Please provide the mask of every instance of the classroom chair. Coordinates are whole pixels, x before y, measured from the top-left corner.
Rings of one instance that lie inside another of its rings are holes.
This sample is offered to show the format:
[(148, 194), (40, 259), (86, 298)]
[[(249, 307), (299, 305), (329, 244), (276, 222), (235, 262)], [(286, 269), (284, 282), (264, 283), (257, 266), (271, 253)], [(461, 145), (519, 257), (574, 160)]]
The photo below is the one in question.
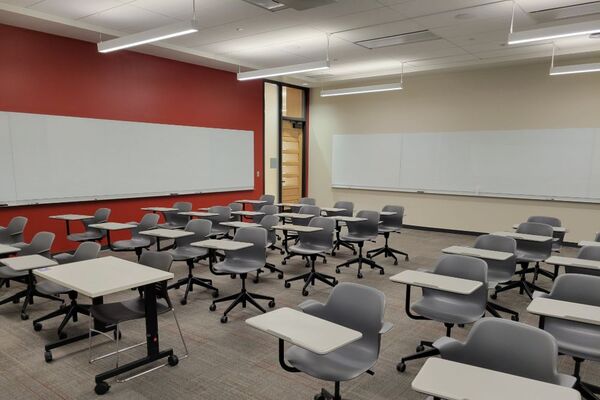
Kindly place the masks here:
[[(558, 372), (558, 354), (559, 350), (555, 339), (549, 334), (540, 329), (522, 323), (496, 318), (486, 318), (476, 322), (468, 334), (467, 339), (463, 342), (447, 337), (440, 338), (434, 344), (439, 350), (441, 358), (509, 374), (567, 387), (574, 387), (576, 381), (573, 377)], [(490, 390), (501, 390), (501, 388), (490, 388)]]
[[(41, 322), (63, 315), (64, 316), (57, 330), (58, 337), (62, 340), (68, 336), (63, 332), (67, 324), (72, 318), (73, 322), (78, 322), (78, 314), (89, 315), (89, 309), (85, 306), (78, 304), (77, 300), (78, 296), (78, 292), (71, 290), (71, 289), (47, 280), (36, 283), (36, 287), (39, 292), (51, 296), (57, 296), (67, 294), (70, 300), (70, 304), (65, 307), (61, 306), (59, 309), (48, 314), (33, 321), (33, 327), (35, 331), (40, 331), (43, 327)], [(93, 259), (97, 258), (101, 248), (101, 244), (94, 242), (84, 242), (79, 245), (74, 254), (62, 253), (53, 257), (60, 264), (65, 264)]]
[(404, 207), (391, 205), (387, 205), (383, 207), (382, 211), (394, 212), (397, 214), (391, 215), (381, 215), (381, 223), (378, 227), (378, 234), (384, 236), (385, 242), (384, 246), (379, 248), (373, 249), (367, 252), (367, 257), (371, 259), (381, 254), (383, 254), (385, 258), (390, 257), (394, 258), (394, 265), (399, 264), (395, 254), (400, 254), (405, 256), (405, 261), (409, 261), (409, 257), (408, 254), (402, 251), (389, 247), (388, 241), (391, 233), (396, 233), (400, 234), (403, 224)]
[(115, 241), (111, 246), (111, 250), (116, 251), (134, 251), (139, 262), (143, 249), (149, 249), (150, 246), (154, 245), (156, 241), (156, 237), (139, 234), (139, 232), (145, 231), (157, 228), (157, 224), (159, 219), (159, 214), (148, 213), (144, 215), (139, 223), (133, 222), (129, 222), (129, 224), (134, 224), (137, 226), (131, 229), (131, 237), (130, 239)]
[[(325, 304), (320, 303), (314, 300), (307, 300), (299, 305), (303, 312), (363, 333), (362, 338), (325, 355), (320, 355), (309, 351), (297, 346), (291, 346), (280, 359), (283, 367), (290, 372), (303, 372), (317, 379), (334, 382), (334, 390), (333, 394), (324, 389), (313, 398), (320, 400), (341, 400), (340, 387), (340, 382), (354, 379), (365, 373), (373, 375), (372, 369), (378, 360), (381, 347), (381, 337), (394, 326), (390, 323), (383, 321), (385, 308), (385, 296), (383, 292), (367, 286), (344, 282), (333, 288)], [(289, 365), (285, 365), (286, 359)]]
[[(477, 258), (459, 255), (442, 255), (437, 262), (432, 273), (447, 276), (482, 282), (481, 286), (472, 293), (467, 295), (452, 293), (446, 291), (426, 288), (422, 288), (422, 297), (410, 305), (410, 287), (407, 286), (405, 310), (409, 318), (417, 320), (430, 320), (443, 323), (446, 328), (446, 336), (450, 337), (454, 326), (474, 323), (483, 317), (487, 307), (487, 265), (485, 261)], [(438, 355), (439, 351), (434, 342), (426, 341), (421, 341), (413, 355), (403, 357), (397, 365), (398, 372), (405, 372), (407, 361)]]
[(266, 265), (266, 253), (267, 235), (266, 230), (261, 227), (245, 227), (237, 230), (234, 239), (236, 241), (253, 243), (252, 247), (234, 251), (225, 251), (225, 260), (213, 266), (213, 270), (218, 274), (239, 276), (242, 284), (241, 291), (236, 294), (214, 300), (209, 308), (211, 312), (216, 310), (216, 304), (221, 302), (233, 300), (221, 317), (221, 322), (225, 324), (228, 320), (227, 314), (238, 305), (241, 304), (245, 308), (248, 302), (249, 303), (265, 314), (266, 310), (255, 300), (269, 300), (268, 307), (271, 308), (275, 307), (275, 298), (259, 294), (251, 293), (246, 290), (246, 281), (248, 273), (257, 271)]
[[(227, 205), (230, 208), (231, 212), (238, 212), (243, 210), (243, 204), (241, 203), (234, 202)], [(240, 221), (242, 220), (242, 216), (238, 215), (231, 215), (230, 217), (230, 221)]]
[(336, 212), (328, 211), (326, 212), (327, 216), (353, 216), (354, 204), (353, 202), (347, 201), (338, 201), (334, 203), (333, 208), (336, 208), (345, 209), (341, 211), (334, 211)]
[(18, 216), (12, 218), (7, 227), (0, 227), (0, 244), (12, 245), (24, 242), (23, 234), (28, 220), (26, 217)]
[(379, 213), (375, 211), (360, 210), (355, 217), (366, 218), (366, 221), (352, 222), (347, 223), (348, 234), (340, 236), (342, 241), (358, 244), (358, 257), (352, 259), (341, 264), (336, 267), (336, 273), (340, 273), (340, 267), (350, 267), (353, 263), (358, 263), (357, 276), (360, 280), (363, 276), (361, 271), (363, 262), (373, 268), (379, 269), (381, 275), (383, 275), (385, 270), (374, 261), (363, 256), (363, 249), (365, 241), (376, 240), (378, 233), (378, 228), (380, 217)]
[(208, 212), (219, 214), (216, 216), (211, 216), (203, 219), (210, 220), (212, 223), (210, 236), (217, 238), (224, 238), (228, 236), (230, 228), (219, 223), (223, 222), (227, 222), (231, 221), (231, 209), (227, 206), (213, 206), (208, 209)]
[[(280, 254), (285, 254), (284, 250), (276, 245), (277, 238), (276, 237), (276, 233), (273, 227), (279, 223), (279, 218), (274, 215), (265, 215), (262, 219), (260, 223), (261, 227), (266, 230), (267, 234), (267, 241), (266, 246), (267, 250), (279, 250)], [(266, 269), (273, 273), (276, 271), (278, 279), (283, 279), (284, 273), (273, 264), (268, 262), (264, 265)], [(259, 283), (259, 275), (264, 271), (260, 268), (255, 275), (254, 283)]]
[[(312, 205), (312, 206), (316, 205), (316, 200), (313, 198), (305, 197), (303, 197), (299, 199), (298, 204), (307, 205)], [(299, 213), (300, 211), (301, 206), (293, 206), (295, 207), (291, 207), (291, 212), (295, 213)]]
[(265, 214), (263, 215), (256, 215), (252, 216), (252, 222), (257, 223), (261, 223), (262, 220), (265, 216), (277, 214), (279, 211), (278, 207), (272, 204), (267, 204), (269, 205), (263, 205), (257, 210), (259, 211)]
[(100, 208), (95, 211), (93, 218), (87, 219), (81, 221), (84, 226), (84, 232), (77, 233), (73, 233), (67, 236), (68, 240), (76, 242), (95, 241), (100, 242), (106, 235), (106, 231), (90, 227), (89, 225), (107, 222), (111, 212), (111, 210), (107, 208)]
[(177, 209), (177, 211), (167, 211), (162, 213), (164, 217), (165, 221), (164, 223), (157, 225), (161, 228), (170, 229), (183, 229), (186, 225), (189, 219), (189, 217), (185, 215), (180, 215), (179, 212), (188, 212), (192, 211), (193, 206), (191, 202), (175, 202), (172, 207)]
[(290, 281), (304, 280), (304, 285), (302, 289), (302, 296), (308, 296), (308, 289), (309, 285), (315, 286), (315, 280), (320, 281), (330, 286), (336, 286), (338, 282), (333, 276), (322, 274), (315, 270), (315, 264), (317, 256), (331, 251), (333, 247), (333, 235), (335, 224), (332, 219), (325, 217), (316, 217), (310, 220), (309, 226), (322, 228), (322, 230), (313, 232), (299, 232), (299, 239), (298, 243), (288, 248), (291, 254), (299, 255), (310, 258), (310, 263), (311, 271), (307, 273), (286, 280), (284, 285), (287, 289), (291, 287)]
[[(591, 260), (600, 261), (600, 246), (583, 246), (578, 252), (576, 256), (577, 258)], [(588, 268), (584, 268), (571, 266), (565, 266), (565, 273), (570, 274), (580, 274), (585, 275), (600, 276), (600, 271)]]
[[(342, 221), (336, 221), (336, 239), (334, 243), (334, 247), (332, 251), (332, 255), (335, 256), (335, 251), (340, 249), (340, 247), (344, 247), (352, 250), (354, 256), (357, 254), (355, 248), (353, 244), (342, 241), (340, 238), (341, 228), (346, 224)], [(327, 216), (345, 216), (352, 217), (354, 212), (354, 203), (349, 201), (337, 201), (333, 207), (336, 208), (343, 208), (343, 211), (333, 212), (327, 212)]]
[[(312, 215), (312, 218), (292, 218), (291, 223), (295, 225), (308, 226), (310, 222), (314, 217), (318, 217), (321, 215), (321, 211), (320, 207), (312, 205), (305, 205), (300, 208), (298, 213)], [(287, 239), (284, 240), (283, 245), (287, 247), (290, 241), (297, 241), (299, 237), (297, 233), (288, 232)], [(287, 260), (292, 258), (298, 254), (289, 253), (282, 261), (283, 266), (287, 263)], [(323, 258), (323, 262), (325, 263), (326, 259), (324, 255), (318, 255)]]
[[(585, 360), (600, 362), (600, 326), (588, 323), (550, 317), (542, 317), (540, 321), (540, 328), (552, 335), (557, 341), (559, 354), (572, 357), (575, 362), (573, 375), (577, 381), (577, 387), (586, 399), (599, 399), (595, 394), (600, 393), (600, 387), (592, 384), (583, 382), (580, 375), (581, 365)], [(593, 306), (600, 307), (600, 276), (593, 276), (569, 273), (557, 277), (550, 293), (535, 292), (533, 296)]]
[(597, 232), (595, 236), (595, 237), (594, 241), (599, 242), (600, 242), (600, 232)]
[[(512, 238), (493, 235), (481, 235), (476, 240), (473, 248), (510, 253), (514, 255), (505, 260), (496, 260), (486, 259), (487, 267), (487, 272), (488, 290), (495, 290), (498, 285), (508, 284), (514, 275), (516, 270), (516, 241)], [(502, 312), (510, 314), (512, 320), (519, 321), (519, 313), (513, 310), (495, 303), (488, 301), (486, 308), (489, 313), (496, 317), (500, 317), (498, 312)], [(492, 299), (497, 299), (495, 292), (491, 295)]]
[[(146, 345), (146, 340), (120, 350), (121, 326), (125, 322), (145, 318), (145, 300), (139, 296), (125, 301), (103, 304), (95, 304), (90, 307), (89, 330), (89, 347), (88, 354), (90, 363), (112, 356), (116, 356), (116, 367), (119, 367), (120, 354), (131, 349)], [(155, 283), (155, 288), (157, 299), (157, 316), (168, 312), (172, 312), (184, 350), (183, 358), (188, 357), (188, 349), (167, 289), (167, 281)], [(140, 256), (139, 264), (169, 272), (173, 260), (171, 255), (166, 252), (146, 251)], [(115, 342), (115, 351), (96, 357), (92, 357), (92, 340), (93, 334), (100, 334)], [(137, 374), (133, 377), (137, 377), (167, 365), (175, 365), (179, 362), (177, 356), (171, 355), (166, 363)], [(95, 330), (94, 325), (95, 320), (101, 322), (108, 328), (115, 327), (114, 333)], [(121, 382), (118, 377), (116, 382)]]
[(258, 200), (262, 201), (266, 201), (266, 203), (258, 204), (252, 204), (252, 207), (254, 211), (258, 211), (263, 207), (267, 205), (274, 205), (275, 200), (275, 196), (273, 195), (268, 194), (264, 194), (260, 196)]
[[(534, 222), (541, 223), (549, 225), (553, 227), (562, 227), (561, 220), (555, 217), (545, 216), (530, 216), (527, 220), (527, 222)], [(556, 252), (560, 252), (563, 243), (566, 232), (561, 232), (553, 231), (553, 237), (556, 239), (553, 242), (552, 251)], [(547, 276), (551, 278), (553, 276)]]
[[(552, 241), (541, 242), (521, 240), (517, 240), (517, 263), (522, 267), (517, 273), (521, 278), (517, 281), (512, 281), (495, 290), (495, 294), (509, 290), (518, 287), (520, 295), (524, 293), (530, 298), (535, 290), (548, 292), (526, 279), (528, 273), (536, 273), (540, 268), (539, 263), (544, 261), (551, 256), (552, 250)], [(531, 222), (526, 222), (519, 225), (516, 233), (520, 233), (552, 237), (553, 233), (553, 229), (550, 225)], [(529, 268), (530, 263), (535, 263), (535, 268)]]
[(198, 285), (213, 291), (213, 297), (218, 297), (220, 291), (213, 284), (212, 279), (201, 278), (193, 275), (194, 263), (202, 259), (207, 258), (209, 253), (207, 249), (190, 245), (192, 243), (208, 239), (210, 235), (212, 223), (208, 220), (202, 219), (189, 220), (184, 230), (195, 234), (176, 239), (174, 248), (167, 251), (173, 258), (173, 261), (185, 261), (188, 267), (188, 273), (187, 277), (182, 278), (172, 285), (168, 286), (168, 289), (178, 289), (182, 286), (186, 287), (184, 297), (179, 301), (183, 305), (187, 304), (188, 295), (193, 289), (194, 285)]

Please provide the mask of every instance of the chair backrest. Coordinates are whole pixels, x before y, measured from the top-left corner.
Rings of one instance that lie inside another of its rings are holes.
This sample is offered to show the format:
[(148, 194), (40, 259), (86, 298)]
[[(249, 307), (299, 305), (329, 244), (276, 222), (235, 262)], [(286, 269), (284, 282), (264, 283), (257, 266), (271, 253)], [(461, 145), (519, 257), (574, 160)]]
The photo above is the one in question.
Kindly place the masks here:
[(299, 232), (299, 243), (310, 248), (316, 248), (331, 249), (333, 246), (333, 236), (335, 228), (335, 222), (332, 218), (318, 216), (320, 217), (315, 217), (310, 220), (309, 226), (314, 227), (322, 228), (322, 230), (314, 232)]
[(100, 244), (96, 242), (82, 242), (76, 250), (74, 254), (71, 262), (76, 262), (94, 259), (97, 258), (101, 248)]
[(243, 263), (255, 263), (262, 266), (266, 265), (266, 251), (267, 235), (266, 230), (261, 227), (245, 227), (237, 230), (234, 239), (236, 241), (253, 243), (253, 246), (244, 249), (233, 251), (226, 251), (226, 260)]
[[(518, 233), (552, 237), (554, 232), (552, 226), (543, 223), (531, 222), (520, 223), (516, 231)], [(552, 252), (552, 241), (543, 242), (529, 241), (521, 241), (517, 241), (517, 248), (520, 250), (538, 253), (545, 258), (549, 257)]]
[(266, 215), (261, 219), (260, 224), (267, 232), (267, 241), (272, 244), (275, 244), (277, 239), (276, 236), (276, 231), (271, 228), (279, 223), (279, 218), (274, 215)]
[(510, 253), (514, 255), (505, 260), (494, 260), (488, 259), (486, 260), (488, 267), (488, 274), (492, 271), (499, 271), (509, 279), (514, 273), (516, 269), (516, 248), (517, 244), (515, 239), (508, 237), (493, 235), (481, 235), (475, 241), (474, 248)]
[(17, 216), (12, 218), (6, 228), (0, 235), (0, 243), (7, 244), (19, 243), (24, 241), (23, 233), (28, 220), (26, 217), (21, 216)]
[(381, 215), (380, 217), (382, 222), (381, 227), (392, 228), (399, 230), (401, 229), (403, 224), (404, 208), (403, 206), (387, 205), (383, 207), (382, 211), (394, 212), (397, 214), (389, 215)]
[(231, 211), (242, 211), (243, 209), (243, 204), (235, 202), (231, 202), (233, 203), (229, 203), (228, 206), (229, 207)]
[(550, 334), (540, 329), (521, 323), (498, 318), (485, 318), (476, 322), (469, 333), (465, 343), (456, 342), (449, 346), (445, 346), (441, 358), (497, 371), (554, 384), (561, 384), (561, 376), (557, 370), (558, 348), (556, 341)]
[(279, 207), (272, 204), (266, 204), (268, 205), (263, 205), (257, 210), (265, 214), (263, 215), (254, 215), (252, 219), (254, 223), (261, 223), (262, 219), (267, 215), (271, 215), (275, 214), (279, 212)]
[[(578, 252), (576, 257), (578, 258), (590, 260), (600, 261), (600, 246), (583, 246)], [(569, 266), (565, 266), (565, 272), (568, 274), (579, 274), (595, 276), (600, 276), (600, 270), (579, 267)]]
[(107, 208), (100, 208), (95, 211), (93, 218), (86, 220), (82, 220), (82, 224), (83, 223), (87, 232), (92, 232), (96, 234), (101, 235), (102, 237), (106, 236), (106, 230), (101, 230), (94, 228), (88, 226), (92, 224), (97, 224), (107, 222), (111, 214), (111, 210)]
[(142, 218), (140, 222), (136, 228), (132, 229), (132, 237), (150, 239), (151, 243), (155, 243), (155, 237), (150, 236), (140, 235), (139, 232), (149, 230), (156, 228), (159, 220), (159, 215), (154, 213), (146, 213)]
[(163, 213), (166, 221), (168, 223), (176, 225), (185, 225), (189, 219), (189, 217), (185, 215), (179, 215), (179, 212), (188, 212), (192, 211), (193, 206), (191, 202), (184, 202), (180, 201), (173, 204), (173, 208), (177, 208), (177, 211), (171, 211)]
[[(545, 216), (530, 216), (526, 222), (532, 222), (543, 223), (549, 225), (553, 227), (561, 227), (562, 225), (561, 220), (555, 217)], [(566, 231), (553, 231), (553, 237), (557, 239), (553, 244), (553, 250), (560, 250), (565, 237)]]
[[(316, 205), (316, 200), (313, 198), (305, 197), (303, 197), (299, 199), (298, 204), (307, 205)], [(297, 213), (298, 213), (301, 207), (291, 207), (292, 212)]]
[(205, 219), (193, 219), (188, 222), (185, 228), (185, 231), (192, 232), (195, 234), (179, 238), (175, 240), (176, 246), (179, 248), (183, 247), (188, 246), (192, 243), (199, 241), (206, 240), (210, 234), (212, 226), (212, 221)]
[[(312, 215), (316, 217), (321, 215), (321, 211), (320, 207), (312, 205), (303, 205), (298, 211), (298, 213), (303, 214), (308, 214)], [(296, 225), (308, 225), (310, 221), (313, 218), (292, 218), (292, 223)]]
[(216, 223), (225, 222), (229, 221), (231, 216), (231, 208), (227, 206), (213, 206), (208, 209), (208, 212), (219, 214), (216, 216), (211, 217), (207, 218), (209, 219), (213, 222), (213, 226)]
[(584, 304), (600, 307), (600, 277), (596, 276), (591, 276), (579, 274), (564, 274), (557, 277), (549, 294), (544, 297), (568, 302)]
[(157, 269), (169, 272), (173, 261), (172, 255), (167, 252), (146, 251), (142, 253), (140, 258), (139, 263), (140, 264)]
[[(256, 204), (252, 204), (252, 207), (254, 211), (260, 211), (262, 207), (266, 206), (267, 205), (273, 205), (275, 200), (275, 196), (273, 195), (268, 194), (264, 194), (259, 197), (260, 202), (261, 201), (265, 201), (267, 203)], [(253, 221), (257, 224), (259, 222)]]
[(349, 216), (353, 216), (354, 208), (354, 203), (349, 201), (336, 201), (333, 207), (335, 208), (339, 208), (344, 209), (344, 211), (336, 212), (338, 213), (334, 213), (331, 215)]
[(595, 236), (595, 237), (594, 241), (599, 242), (600, 242), (600, 232), (597, 232)]
[(34, 236), (29, 244), (25, 247), (22, 250), (19, 254), (19, 256), (32, 255), (38, 254), (46, 257), (50, 257), (50, 252), (55, 236), (55, 234), (51, 232), (37, 232)]
[(361, 218), (366, 218), (366, 221), (352, 222), (347, 222), (348, 232), (352, 235), (357, 236), (372, 237), (376, 237), (378, 233), (378, 229), (380, 217), (379, 212), (375, 211), (361, 210), (356, 215), (356, 217)]

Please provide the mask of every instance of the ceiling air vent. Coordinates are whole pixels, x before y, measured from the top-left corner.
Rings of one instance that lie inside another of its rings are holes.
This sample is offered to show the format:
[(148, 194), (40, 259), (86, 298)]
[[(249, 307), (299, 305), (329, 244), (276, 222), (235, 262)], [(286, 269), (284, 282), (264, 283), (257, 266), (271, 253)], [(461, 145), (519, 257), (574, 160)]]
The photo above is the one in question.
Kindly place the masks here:
[(354, 44), (370, 49), (374, 49), (393, 46), (428, 41), (440, 39), (441, 38), (428, 30), (422, 30), (420, 31), (410, 32), (401, 34), (358, 41)]
[(300, 11), (314, 8), (329, 4), (335, 3), (338, 0), (243, 0), (246, 2), (257, 6), (272, 12), (279, 11), (287, 8), (291, 8)]
[(529, 15), (537, 21), (542, 22), (549, 22), (568, 18), (572, 18), (598, 14), (600, 14), (600, 1), (592, 1), (586, 3), (574, 5), (559, 7), (530, 11)]

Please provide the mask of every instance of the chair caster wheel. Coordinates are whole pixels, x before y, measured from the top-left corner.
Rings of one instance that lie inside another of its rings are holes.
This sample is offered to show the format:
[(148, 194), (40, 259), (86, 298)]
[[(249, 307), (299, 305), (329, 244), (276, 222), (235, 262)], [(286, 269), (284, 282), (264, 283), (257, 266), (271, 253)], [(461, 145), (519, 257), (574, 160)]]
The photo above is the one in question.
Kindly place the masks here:
[(259, 280), (258, 276), (253, 279), (253, 283), (257, 284), (258, 282), (259, 284)]
[(353, 251), (353, 255), (357, 255), (357, 253), (354, 249)]
[(178, 364), (179, 360), (177, 356), (173, 354), (174, 355), (169, 356), (168, 359), (168, 364), (171, 366), (176, 366)]
[(277, 277), (279, 278), (277, 279), (283, 279), (284, 275), (283, 273), (279, 273)]
[(380, 275), (384, 275), (385, 274), (384, 270), (380, 270), (379, 273)]
[(337, 267), (335, 271), (338, 275), (340, 273), (340, 269), (338, 268)]
[(497, 293), (494, 293), (490, 295), (491, 299), (496, 300), (497, 298)]
[(11, 302), (14, 304), (19, 304), (20, 303), (20, 299), (15, 299)]
[(394, 261), (394, 265), (398, 265), (398, 261), (396, 261), (398, 260)]
[(287, 261), (286, 260), (282, 260), (281, 264), (282, 262), (282, 265), (286, 265), (287, 263)]
[(323, 264), (327, 264), (327, 260), (325, 257), (323, 260)]
[(512, 315), (511, 318), (512, 321), (514, 321), (518, 322), (519, 320), (519, 316), (517, 315)]
[(416, 352), (419, 353), (424, 351), (425, 349), (423, 345), (418, 345), (416, 348)]
[(235, 279), (236, 277), (236, 275), (234, 274), (232, 274), (230, 275), (231, 279)]
[(405, 261), (408, 261), (406, 262), (410, 261), (408, 256), (406, 256), (405, 259)]
[(186, 299), (182, 299), (180, 302), (181, 305), (185, 305), (187, 304), (187, 300)]
[(209, 307), (210, 312), (211, 311), (215, 311), (216, 310), (216, 306), (215, 304), (211, 304)]
[(362, 279), (363, 277), (362, 273), (358, 273), (357, 276), (358, 279)]
[(303, 290), (302, 293), (303, 296), (308, 296), (309, 292), (307, 290)]
[(398, 372), (405, 372), (406, 368), (406, 364), (403, 362), (401, 362), (397, 364), (396, 368)]
[(285, 288), (290, 288), (291, 286), (290, 282), (285, 282), (284, 285)]
[(336, 254), (333, 250), (331, 253), (331, 256), (335, 257), (335, 253)]
[(174, 288), (175, 289), (177, 290), (180, 289), (181, 286), (179, 285), (175, 285)]
[(21, 320), (28, 320), (29, 318), (28, 314), (22, 313), (21, 312), (20, 318), (21, 316)]
[(333, 280), (332, 282), (333, 286), (336, 286), (339, 282), (337, 280)]
[(228, 322), (228, 317), (226, 316), (222, 316), (220, 320), (221, 324), (222, 322), (223, 324)]
[(285, 251), (284, 250), (280, 250), (280, 254), (283, 255), (285, 254)]
[[(113, 337), (116, 341), (117, 336), (117, 332), (115, 329), (113, 332)], [(122, 338), (122, 333), (119, 329), (118, 336), (119, 340), (123, 339)]]
[(51, 351), (45, 351), (44, 356), (45, 361), (48, 363), (50, 363), (53, 359), (53, 357)]
[(219, 297), (219, 293), (220, 292), (217, 291), (213, 292), (212, 296), (213, 298), (217, 298)]
[(68, 335), (66, 333), (62, 332), (58, 333), (58, 335), (59, 339), (64, 340), (62, 339), (66, 339)]
[(219, 257), (219, 259), (222, 263), (225, 259), (225, 257)]
[(37, 322), (33, 324), (33, 327), (34, 331), (38, 332), (42, 330), (42, 324)]
[(275, 306), (275, 302), (276, 301), (273, 300), (269, 301), (268, 306), (270, 308), (274, 308)]
[(103, 395), (107, 393), (109, 391), (110, 387), (106, 382), (100, 382), (98, 383), (97, 383), (94, 390), (97, 395)]

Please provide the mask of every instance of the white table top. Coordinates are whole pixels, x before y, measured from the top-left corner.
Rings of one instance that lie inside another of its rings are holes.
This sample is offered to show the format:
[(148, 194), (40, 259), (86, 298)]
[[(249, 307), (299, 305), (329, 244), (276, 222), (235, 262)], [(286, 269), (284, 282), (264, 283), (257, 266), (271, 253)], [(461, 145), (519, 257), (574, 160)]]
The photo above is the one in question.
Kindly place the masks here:
[(265, 215), (265, 213), (264, 212), (256, 211), (232, 211), (231, 213), (232, 215), (249, 216), (254, 216)]
[(582, 247), (587, 246), (600, 246), (600, 242), (592, 241), (580, 241), (578, 244), (578, 246)]
[(162, 238), (173, 239), (189, 236), (193, 236), (195, 232), (183, 231), (185, 230), (170, 229), (158, 228), (156, 229), (148, 230), (139, 232), (140, 234), (150, 236)]
[(291, 218), (306, 219), (315, 217), (314, 215), (310, 214), (293, 213), (289, 212), (282, 212), (284, 213), (279, 213), (273, 214), (276, 216), (280, 218)]
[(393, 211), (381, 211), (379, 212), (380, 216), (390, 216), (397, 215), (397, 212)]
[(600, 261), (571, 257), (556, 256), (552, 256), (545, 261), (545, 262), (552, 265), (568, 266), (573, 267), (577, 267), (600, 270)]
[(341, 216), (331, 216), (327, 218), (329, 218), (333, 219), (337, 221), (348, 222), (360, 222), (365, 221), (368, 219), (366, 218), (361, 217)]
[(462, 246), (451, 246), (442, 250), (443, 253), (470, 256), (484, 259), (495, 260), (499, 260), (501, 261), (506, 260), (514, 254), (507, 252), (503, 252), (477, 248)]
[(346, 211), (346, 209), (345, 208), (327, 207), (322, 207), (321, 210), (327, 212), (337, 212)]
[(289, 224), (285, 224), (283, 225), (277, 225), (273, 226), (273, 229), (285, 231), (291, 231), (307, 233), (320, 231), (324, 228), (299, 225)]
[(57, 262), (51, 259), (44, 257), (40, 255), (29, 255), (25, 256), (21, 256), (15, 257), (10, 258), (0, 259), (0, 262), (15, 271), (24, 271), (47, 267), (57, 265)]
[(276, 203), (275, 205), (279, 207), (301, 207), (303, 206), (307, 204), (295, 203)]
[(65, 264), (46, 269), (38, 269), (34, 273), (39, 276), (58, 284), (72, 289), (82, 294), (92, 298), (104, 296), (137, 287), (168, 280), (174, 277), (173, 273), (168, 272), (111, 256)]
[(19, 248), (3, 244), (0, 244), (0, 255), (16, 253), (20, 251), (22, 250)]
[(62, 215), (57, 215), (49, 216), (50, 219), (66, 220), (69, 221), (83, 220), (93, 218), (95, 217), (91, 215), (70, 214), (64, 214)]
[(405, 270), (389, 278), (393, 282), (426, 288), (434, 289), (459, 294), (467, 295), (472, 293), (480, 287), (482, 286), (482, 282), (447, 276), (421, 271)]
[(210, 207), (201, 207), (196, 210), (200, 211), (208, 211)]
[(109, 222), (104, 222), (106, 223), (93, 224), (89, 225), (89, 227), (106, 230), (120, 230), (131, 229), (136, 227), (136, 225), (130, 224), (121, 223)]
[(551, 299), (545, 298), (534, 298), (527, 308), (527, 311), (532, 314), (558, 318), (568, 320), (596, 325), (600, 325), (600, 307), (589, 305)]
[(268, 201), (260, 200), (243, 199), (241, 200), (237, 200), (234, 202), (238, 203), (255, 204), (266, 204), (267, 202)]
[(412, 388), (417, 392), (450, 400), (505, 400), (509, 399), (518, 400), (581, 400), (580, 394), (574, 389), (487, 369), (437, 358), (429, 358), (425, 363), (413, 381)]
[[(568, 230), (564, 227), (552, 227), (554, 232), (568, 232)], [(513, 229), (517, 229), (520, 224), (514, 224), (513, 227)]]
[(207, 240), (191, 243), (192, 246), (200, 247), (217, 250), (230, 251), (240, 250), (245, 248), (252, 247), (253, 243), (228, 240), (207, 239)]
[(246, 222), (238, 221), (232, 221), (230, 222), (223, 222), (219, 224), (221, 225), (235, 228), (254, 227), (260, 227), (261, 225), (257, 223)]
[(167, 207), (143, 207), (140, 209), (146, 211), (161, 212), (178, 211), (178, 209), (177, 208)]
[(200, 218), (207, 217), (212, 217), (220, 215), (217, 213), (208, 212), (194, 211), (190, 211), (188, 212), (179, 212), (178, 214), (192, 217), (196, 217)]
[(535, 235), (513, 232), (505, 232), (501, 231), (499, 232), (495, 232), (491, 233), (492, 235), (508, 237), (511, 237), (515, 239), (522, 240), (540, 242), (544, 242), (553, 240), (553, 238), (548, 236)]
[(289, 308), (285, 307), (270, 312), (247, 319), (246, 323), (255, 328), (291, 343), (314, 353), (322, 355), (332, 352), (346, 345), (362, 338), (362, 333), (317, 317)]

